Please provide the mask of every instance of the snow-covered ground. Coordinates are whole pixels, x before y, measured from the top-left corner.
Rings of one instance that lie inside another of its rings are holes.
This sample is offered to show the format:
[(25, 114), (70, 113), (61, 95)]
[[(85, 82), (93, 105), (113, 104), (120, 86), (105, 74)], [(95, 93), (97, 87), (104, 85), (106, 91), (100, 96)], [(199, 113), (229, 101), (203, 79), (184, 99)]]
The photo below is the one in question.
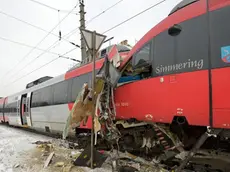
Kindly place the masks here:
[[(69, 156), (73, 150), (62, 148), (55, 148), (55, 155), (51, 164), (45, 170), (43, 167), (44, 163), (48, 156), (43, 156), (44, 153), (43, 150), (36, 147), (36, 144), (32, 144), (33, 142), (40, 141), (49, 141), (54, 142), (55, 139), (42, 135), (37, 134), (19, 129), (6, 126), (0, 125), (0, 172), (40, 172), (63, 171), (63, 169), (59, 167), (54, 167), (55, 162), (65, 162), (66, 165), (70, 161)], [(75, 167), (70, 171), (77, 171), (81, 172), (92, 171), (97, 172), (95, 171), (102, 172), (111, 171), (110, 167), (105, 167), (98, 169), (93, 170), (86, 168)]]

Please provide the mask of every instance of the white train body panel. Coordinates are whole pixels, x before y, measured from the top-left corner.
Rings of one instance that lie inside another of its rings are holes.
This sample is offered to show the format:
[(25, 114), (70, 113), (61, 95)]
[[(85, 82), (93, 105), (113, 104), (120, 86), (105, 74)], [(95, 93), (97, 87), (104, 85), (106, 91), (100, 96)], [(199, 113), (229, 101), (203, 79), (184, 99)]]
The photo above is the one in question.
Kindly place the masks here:
[[(9, 122), (10, 125), (14, 125), (33, 128), (33, 129), (37, 130), (62, 133), (64, 127), (71, 108), (76, 99), (77, 95), (81, 89), (84, 83), (89, 83), (91, 86), (92, 72), (92, 63), (88, 63), (77, 68), (71, 69), (66, 73), (45, 81), (40, 78), (42, 80), (36, 80), (36, 82), (43, 82), (36, 85), (35, 81), (30, 83), (26, 86), (33, 86), (22, 91), (5, 98), (5, 101), (3, 101), (3, 107), (0, 101), (0, 110), (3, 110), (4, 110), (4, 114), (0, 111), (0, 120), (5, 117), (4, 122), (10, 121)], [(104, 59), (104, 55), (108, 53), (109, 59), (113, 58), (115, 50), (119, 52), (119, 49), (123, 55), (127, 53), (123, 50), (129, 51), (130, 49), (125, 46), (121, 45), (118, 46), (114, 45), (100, 51), (100, 58), (98, 58), (98, 64), (102, 66)], [(81, 124), (80, 127), (82, 129), (91, 129), (91, 120), (88, 120), (86, 125)], [(98, 67), (95, 71), (99, 71)]]
[[(61, 114), (61, 113), (57, 114), (57, 116), (59, 115), (61, 120), (62, 115), (66, 116), (68, 113), (68, 104), (57, 106), (48, 106), (36, 108), (31, 108), (30, 105), (31, 98), (31, 93), (42, 88), (53, 85), (62, 81), (64, 81), (64, 74), (59, 76), (58, 76), (38, 85), (36, 85), (28, 89), (22, 91), (18, 93), (11, 96), (7, 97), (7, 101), (6, 105), (8, 105), (12, 103), (16, 103), (17, 104), (16, 108), (16, 112), (13, 112), (5, 113), (6, 116), (8, 116), (10, 125), (20, 126), (24, 125), (22, 123), (21, 110), (22, 106), (21, 108), (22, 95), (23, 95), (27, 96), (24, 98), (28, 98), (29, 104), (28, 111), (29, 115), (25, 117), (26, 119), (27, 124), (29, 127), (43, 130), (46, 128), (43, 126), (50, 126), (54, 129), (52, 130), (56, 130), (60, 131), (63, 124), (54, 125), (54, 123), (60, 123), (60, 120), (57, 118), (55, 118), (55, 111), (64, 112), (64, 111), (66, 112)], [(41, 126), (41, 121), (45, 121), (46, 123), (42, 125)], [(55, 108), (59, 108), (56, 111)], [(36, 123), (33, 123), (35, 119)], [(65, 123), (65, 121), (62, 121), (62, 123)], [(52, 117), (48, 116), (51, 115)]]
[(47, 126), (48, 127), (49, 127), (50, 132), (62, 132), (66, 122), (68, 115), (69, 115), (68, 104), (63, 104), (61, 105), (49, 106), (34, 108), (31, 109), (31, 111), (33, 122), (33, 128), (38, 129), (42, 129), (44, 132)]

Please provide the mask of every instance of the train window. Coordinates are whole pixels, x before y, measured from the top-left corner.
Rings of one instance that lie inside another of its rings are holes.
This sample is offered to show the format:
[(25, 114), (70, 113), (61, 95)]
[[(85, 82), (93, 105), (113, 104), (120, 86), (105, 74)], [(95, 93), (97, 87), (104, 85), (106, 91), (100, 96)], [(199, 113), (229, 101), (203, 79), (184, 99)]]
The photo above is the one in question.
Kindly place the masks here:
[(101, 52), (100, 57), (98, 58), (102, 58), (106, 55), (107, 49), (103, 49)]
[(150, 62), (150, 43), (147, 44), (143, 47), (135, 54), (134, 53), (133, 59), (134, 57), (134, 62), (133, 67), (136, 68), (143, 66), (141, 65), (149, 64)]
[(71, 102), (75, 102), (76, 99), (78, 94), (81, 89), (82, 86), (81, 86), (79, 77), (75, 77), (74, 79), (73, 77), (72, 84), (72, 90), (71, 88), (72, 92), (71, 90), (72, 93)]
[(71, 102), (75, 102), (76, 99), (78, 94), (81, 90), (82, 87), (84, 83), (88, 83), (90, 88), (91, 86), (91, 71), (90, 73), (84, 74), (77, 77), (73, 79), (72, 86), (72, 98)]
[(13, 102), (15, 103), (11, 103), (10, 108), (11, 106), (11, 113), (16, 113), (17, 111), (17, 102)]
[(72, 98), (72, 94), (71, 96), (72, 92), (72, 87), (73, 79), (69, 79), (67, 80), (68, 84), (68, 90), (67, 95), (68, 93), (68, 97), (67, 100), (68, 98), (68, 103), (70, 103)]
[(162, 75), (169, 74), (172, 72), (173, 67), (171, 67), (175, 62), (175, 38), (177, 37), (173, 37), (168, 34), (168, 31), (165, 31), (161, 33), (154, 38), (154, 46), (152, 46), (153, 56), (153, 76), (158, 76)]
[(53, 104), (55, 105), (62, 104), (66, 104), (68, 101), (68, 81), (64, 81), (59, 83), (58, 83), (53, 86), (53, 100), (54, 98)]
[(40, 106), (48, 106), (52, 104), (53, 102), (53, 96), (51, 86), (46, 87), (41, 89), (41, 93)]
[(0, 113), (4, 112), (3, 111), (3, 104), (0, 104)]
[(39, 107), (40, 106), (41, 92), (38, 90), (32, 93), (32, 104), (31, 102), (32, 106), (31, 104), (32, 109), (34, 107)]
[(200, 16), (181, 23), (179, 25), (181, 26), (182, 30), (180, 34), (175, 37), (176, 43), (176, 58), (175, 62), (176, 68), (175, 72), (190, 72), (190, 71), (206, 69), (208, 68), (208, 47), (207, 49), (208, 41), (208, 31), (207, 18), (204, 14)]

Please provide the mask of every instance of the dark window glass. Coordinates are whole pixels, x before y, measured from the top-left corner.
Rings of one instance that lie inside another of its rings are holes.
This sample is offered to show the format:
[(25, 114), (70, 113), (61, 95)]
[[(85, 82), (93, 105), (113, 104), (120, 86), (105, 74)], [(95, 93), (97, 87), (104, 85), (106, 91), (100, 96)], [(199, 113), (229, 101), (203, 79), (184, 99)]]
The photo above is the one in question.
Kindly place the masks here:
[(197, 70), (208, 69), (208, 44), (207, 21), (205, 15), (203, 15), (196, 18), (194, 18), (179, 24), (181, 31), (177, 36), (172, 36), (168, 34), (168, 31), (164, 31), (164, 32), (155, 37), (154, 41), (155, 43), (153, 52), (154, 54), (154, 59), (153, 66), (154, 76), (158, 76), (162, 75), (193, 71)]
[(68, 81), (67, 79), (68, 85), (68, 103), (70, 103), (72, 98), (72, 94), (71, 96), (72, 92), (72, 87), (73, 79), (69, 79)]
[(132, 66), (137, 67), (138, 67), (143, 65), (147, 63), (147, 64), (150, 63), (150, 43), (147, 44), (140, 49), (136, 54), (135, 53), (133, 57), (134, 59), (134, 65)]
[(153, 76), (157, 76), (165, 74), (169, 73), (168, 72), (168, 70), (166, 66), (174, 64), (175, 60), (175, 37), (169, 35), (167, 31), (165, 31), (161, 33), (154, 38), (153, 55)]
[(230, 66), (230, 23), (227, 21), (229, 21), (230, 11), (230, 7), (228, 6), (223, 8), (210, 12), (210, 21), (211, 41), (211, 52), (212, 68), (217, 68), (221, 67)]
[(41, 91), (40, 106), (45, 106), (52, 105), (53, 101), (53, 96), (51, 86), (50, 86), (43, 88), (39, 91)]
[(10, 103), (7, 105), (7, 109), (6, 110), (8, 114), (9, 112), (12, 116), (16, 116), (17, 114), (17, 102), (13, 102), (15, 103)]
[(32, 107), (31, 105), (32, 109), (34, 107), (39, 107), (40, 106), (41, 98), (41, 92), (38, 90), (32, 93)]
[(106, 52), (107, 49), (104, 49), (101, 51), (100, 58), (103, 58), (106, 54), (107, 50)]
[[(3, 111), (3, 104), (0, 104), (0, 113), (4, 112)], [(1, 113), (0, 115), (2, 115)]]
[(41, 89), (34, 92), (33, 91), (32, 98), (32, 107), (38, 107), (51, 105), (53, 102), (53, 96), (51, 86), (47, 87)]
[(81, 89), (82, 86), (81, 85), (79, 77), (75, 77), (74, 79), (73, 77), (72, 84), (72, 93), (71, 102), (75, 102), (76, 99), (78, 94)]
[(17, 102), (15, 102), (11, 104), (12, 112), (15, 113), (17, 112)]
[(62, 104), (66, 104), (68, 101), (68, 81), (65, 81), (58, 83), (54, 85), (53, 86), (53, 93), (54, 105)]
[[(89, 88), (90, 86), (91, 88), (92, 72), (88, 72), (90, 73), (84, 74), (79, 76), (68, 80), (68, 102), (75, 102), (76, 99), (78, 94), (81, 90), (82, 87), (84, 83), (88, 83), (89, 84)], [(96, 75), (99, 71), (99, 70), (98, 68), (96, 71)]]
[(176, 42), (176, 51), (175, 68), (174, 72), (188, 72), (196, 70), (208, 69), (208, 34), (207, 30), (208, 30), (207, 18), (205, 15), (201, 15), (203, 16), (200, 16), (179, 24), (181, 26), (182, 30), (178, 36), (175, 36)]
[(4, 113), (8, 113), (8, 108), (6, 103), (4, 106)]
[(72, 87), (72, 101), (70, 102), (75, 102), (76, 99), (79, 92), (80, 92), (82, 87), (84, 83), (88, 83), (91, 88), (91, 74), (89, 73), (85, 74), (84, 74), (77, 77), (73, 78)]

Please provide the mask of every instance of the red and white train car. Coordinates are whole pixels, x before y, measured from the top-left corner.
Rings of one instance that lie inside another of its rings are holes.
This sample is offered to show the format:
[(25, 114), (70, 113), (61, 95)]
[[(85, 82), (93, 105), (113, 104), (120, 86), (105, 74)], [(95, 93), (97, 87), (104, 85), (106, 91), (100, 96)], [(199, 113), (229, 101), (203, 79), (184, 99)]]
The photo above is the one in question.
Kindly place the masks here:
[[(73, 69), (66, 73), (53, 78), (50, 78), (45, 81), (31, 87), (29, 87), (33, 82), (27, 85), (28, 88), (20, 92), (0, 100), (0, 121), (9, 123), (9, 125), (18, 126), (28, 127), (37, 130), (55, 133), (61, 133), (65, 125), (67, 118), (72, 107), (76, 99), (77, 95), (85, 82), (91, 84), (92, 69), (92, 65), (93, 64), (89, 63)], [(99, 58), (97, 59), (96, 66), (97, 72), (103, 64), (104, 60), (103, 55), (109, 54), (110, 59), (118, 54), (122, 58), (127, 57), (127, 53), (131, 50), (128, 46), (118, 44), (110, 46), (104, 49), (99, 52)], [(85, 125), (81, 124), (80, 127), (82, 129), (91, 129), (91, 122), (90, 117)]]

